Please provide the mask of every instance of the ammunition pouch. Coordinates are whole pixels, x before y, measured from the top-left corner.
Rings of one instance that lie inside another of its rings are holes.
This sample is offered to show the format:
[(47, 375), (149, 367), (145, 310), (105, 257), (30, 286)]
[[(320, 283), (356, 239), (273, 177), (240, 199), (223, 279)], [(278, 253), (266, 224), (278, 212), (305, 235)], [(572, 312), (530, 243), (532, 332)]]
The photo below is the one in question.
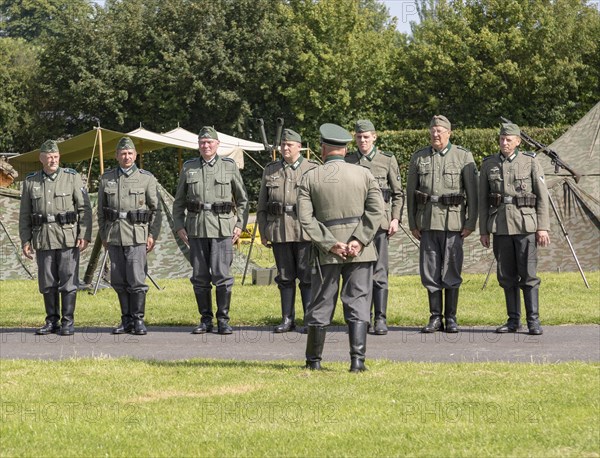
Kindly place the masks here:
[(385, 203), (389, 203), (390, 202), (392, 193), (390, 188), (381, 188), (382, 196)]
[(415, 196), (415, 198), (418, 204), (424, 205), (428, 202), (429, 198), (429, 195), (426, 193), (422, 192), (418, 190), (415, 190), (414, 194)]
[(127, 219), (130, 223), (135, 224), (144, 223), (144, 224), (149, 222), (152, 214), (152, 212), (148, 210), (135, 210), (127, 212)]
[(32, 223), (33, 227), (37, 227), (47, 223), (57, 223), (61, 225), (69, 224), (73, 224), (77, 222), (77, 212), (73, 211), (67, 211), (69, 212), (64, 212), (53, 215), (49, 215), (45, 216), (39, 213), (35, 213), (31, 215)]
[(296, 205), (285, 205), (280, 202), (267, 202), (267, 212), (272, 215), (279, 216), (285, 213), (295, 213), (296, 209)]
[(120, 219), (126, 220), (132, 224), (143, 223), (148, 223), (151, 219), (152, 215), (152, 211), (148, 210), (136, 210), (125, 212), (120, 212), (108, 207), (104, 207), (103, 210), (104, 217), (110, 222), (114, 222)]
[(187, 211), (192, 212), (198, 213), (201, 211), (211, 211), (217, 214), (227, 214), (231, 212), (234, 208), (233, 202), (227, 202), (205, 203), (197, 201), (186, 201), (186, 207)]
[(429, 201), (433, 203), (439, 203), (443, 205), (450, 206), (458, 206), (464, 203), (464, 195), (459, 193), (447, 194), (440, 196), (430, 195), (421, 191), (415, 190), (415, 197), (418, 203), (424, 205)]
[(515, 202), (518, 208), (525, 207), (535, 207), (536, 205), (537, 197), (535, 194), (529, 193), (525, 193), (515, 197)]
[(488, 205), (494, 207), (499, 207), (502, 202), (502, 194), (498, 193), (490, 193), (488, 196)]
[(535, 207), (537, 200), (537, 195), (530, 193), (526, 193), (515, 196), (508, 196), (497, 193), (490, 193), (488, 196), (488, 201), (489, 205), (494, 207), (498, 207), (502, 204), (515, 204), (518, 208), (525, 207)]
[(453, 193), (451, 194), (445, 194), (441, 196), (440, 197), (439, 202), (440, 202), (445, 205), (450, 206), (458, 206), (464, 203), (464, 198), (463, 194), (457, 193)]

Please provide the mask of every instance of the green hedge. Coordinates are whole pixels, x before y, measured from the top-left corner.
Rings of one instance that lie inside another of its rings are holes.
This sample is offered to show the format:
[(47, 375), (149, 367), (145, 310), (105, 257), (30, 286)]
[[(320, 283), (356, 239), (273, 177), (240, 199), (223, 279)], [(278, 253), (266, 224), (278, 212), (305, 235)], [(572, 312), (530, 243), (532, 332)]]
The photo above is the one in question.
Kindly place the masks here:
[[(427, 128), (417, 130), (386, 131), (378, 133), (377, 145), (383, 150), (393, 152), (397, 158), (404, 178), (412, 154), (425, 146), (429, 145), (429, 133)], [(478, 167), (479, 167), (484, 157), (498, 152), (498, 129), (483, 129), (472, 128), (452, 130), (451, 142), (469, 149), (473, 154)], [(557, 139), (567, 130), (568, 126), (559, 126), (546, 128), (522, 128), (528, 135), (540, 143), (548, 145)]]

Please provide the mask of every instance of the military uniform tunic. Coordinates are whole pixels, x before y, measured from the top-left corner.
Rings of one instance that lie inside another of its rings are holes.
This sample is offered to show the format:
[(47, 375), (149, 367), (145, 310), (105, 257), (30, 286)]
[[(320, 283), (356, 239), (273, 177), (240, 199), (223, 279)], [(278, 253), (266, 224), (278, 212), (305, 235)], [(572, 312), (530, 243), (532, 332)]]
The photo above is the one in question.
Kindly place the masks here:
[[(90, 202), (80, 176), (75, 170), (67, 168), (59, 168), (56, 172), (49, 176), (43, 170), (28, 175), (23, 184), (19, 220), (19, 231), (22, 247), (29, 242), (36, 251), (36, 258), (38, 265), (38, 281), (40, 293), (46, 294), (54, 290), (66, 293), (76, 291), (78, 286), (79, 249), (75, 247), (78, 239), (90, 241), (92, 229), (92, 215)], [(76, 221), (70, 223), (60, 224), (61, 215), (66, 215), (66, 212), (74, 212)], [(34, 214), (43, 221), (33, 226)]]
[(391, 220), (396, 219), (400, 221), (404, 198), (400, 173), (397, 160), (393, 154), (378, 150), (375, 146), (369, 154), (363, 155), (359, 150), (345, 157), (346, 163), (359, 164), (369, 169), (379, 184), (385, 203), (385, 213), (373, 243), (378, 253), (378, 258), (374, 266), (373, 279), (375, 288), (387, 290), (388, 286), (389, 244), (387, 233)]
[[(312, 298), (305, 322), (310, 326), (325, 326), (330, 324), (338, 294), (340, 273), (343, 279), (341, 295), (346, 321), (369, 321), (369, 312), (371, 304), (372, 270), (372, 263), (377, 257), (375, 249), (371, 243), (384, 215), (384, 203), (378, 183), (368, 169), (346, 163), (342, 156), (330, 156), (323, 165), (307, 172), (303, 177), (299, 190), (297, 203), (299, 220), (303, 228), (311, 239), (316, 250), (315, 266), (312, 277)], [(349, 257), (345, 260), (328, 251), (338, 242), (347, 243), (355, 239), (360, 241), (365, 247), (358, 257)]]
[(269, 163), (264, 170), (257, 208), (257, 220), (261, 237), (265, 238), (272, 243), (278, 274), (275, 280), (280, 288), (295, 288), (295, 279), (299, 279), (301, 289), (310, 288), (310, 239), (302, 229), (297, 214), (296, 204), (299, 184), (304, 173), (318, 166), (317, 162), (308, 160), (300, 156), (293, 164), (289, 164), (283, 159)]
[[(421, 231), (420, 255), (420, 269), (422, 283), (431, 293), (444, 288), (458, 288), (462, 282), (461, 275), (463, 260), (463, 241), (459, 233), (464, 229), (474, 231), (476, 224), (478, 211), (477, 180), (477, 169), (471, 152), (459, 146), (450, 143), (441, 151), (436, 151), (430, 146), (415, 153), (410, 162), (407, 180), (407, 206), (410, 231), (417, 229)], [(459, 196), (459, 205), (449, 205), (441, 202), (441, 196)], [(426, 194), (426, 202), (417, 200), (416, 191)]]
[[(549, 199), (543, 170), (534, 153), (522, 152), (517, 149), (508, 159), (501, 152), (485, 158), (482, 164), (479, 187), (480, 199), (479, 205), (480, 235), (494, 234), (493, 248), (498, 264), (498, 281), (503, 288), (510, 288), (518, 286), (539, 287), (540, 281), (536, 275), (537, 265), (537, 249), (535, 241), (535, 231), (549, 229)], [(535, 194), (535, 205), (518, 207), (516, 197)], [(496, 194), (497, 205), (492, 205), (490, 194)]]
[[(185, 229), (190, 240), (191, 260), (193, 271), (191, 281), (196, 292), (210, 288), (211, 280), (217, 288), (224, 288), (229, 292), (233, 284), (233, 277), (229, 272), (233, 257), (232, 237), (234, 228), (245, 229), (248, 216), (248, 199), (246, 189), (235, 161), (215, 155), (208, 163), (201, 156), (185, 162), (181, 171), (173, 206), (174, 230)], [(232, 203), (230, 212), (218, 213), (212, 208), (213, 203)], [(189, 204), (202, 205), (197, 211), (186, 211)]]
[[(111, 262), (111, 284), (117, 293), (124, 292), (133, 293), (144, 292), (148, 290), (145, 280), (147, 272), (147, 261), (146, 244), (149, 235), (156, 240), (160, 234), (161, 218), (158, 205), (157, 182), (155, 177), (149, 172), (139, 168), (134, 164), (131, 168), (125, 171), (119, 167), (109, 170), (102, 175), (98, 193), (98, 219), (100, 235), (103, 242), (107, 243)], [(132, 222), (131, 213), (139, 210), (150, 212), (149, 222)], [(117, 216), (113, 222), (108, 215), (110, 211), (116, 212)]]

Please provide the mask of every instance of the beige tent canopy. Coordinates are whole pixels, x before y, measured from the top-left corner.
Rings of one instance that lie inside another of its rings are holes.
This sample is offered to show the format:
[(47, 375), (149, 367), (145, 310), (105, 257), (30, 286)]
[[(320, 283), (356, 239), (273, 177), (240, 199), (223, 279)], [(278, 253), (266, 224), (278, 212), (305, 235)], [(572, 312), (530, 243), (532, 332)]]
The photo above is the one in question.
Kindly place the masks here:
[[(116, 146), (120, 138), (125, 135), (131, 137), (141, 158), (146, 153), (168, 147), (191, 150), (198, 150), (197, 135), (181, 128), (175, 129), (169, 132), (175, 135), (159, 134), (140, 127), (128, 133), (124, 133), (103, 128), (95, 128), (87, 132), (58, 143), (62, 161), (72, 163), (89, 160), (96, 156), (102, 159), (104, 156), (113, 157)], [(261, 151), (265, 148), (260, 144), (243, 140), (224, 134), (218, 133), (221, 143), (217, 154), (233, 158), (241, 169), (244, 165), (242, 148), (248, 151)], [(41, 165), (39, 161), (39, 149), (10, 158), (10, 163), (18, 171), (20, 180), (29, 173), (40, 169)]]

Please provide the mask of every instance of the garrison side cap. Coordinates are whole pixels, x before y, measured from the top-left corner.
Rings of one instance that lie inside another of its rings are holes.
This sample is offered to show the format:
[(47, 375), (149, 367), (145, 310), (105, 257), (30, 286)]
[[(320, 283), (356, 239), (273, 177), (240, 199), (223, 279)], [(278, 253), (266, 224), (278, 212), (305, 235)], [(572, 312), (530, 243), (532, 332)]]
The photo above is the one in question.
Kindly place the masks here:
[(134, 144), (130, 137), (125, 136), (120, 139), (117, 145), (116, 149), (117, 151), (124, 150), (134, 150), (136, 149)]
[(206, 138), (218, 140), (218, 134), (214, 127), (210, 126), (203, 126), (200, 130), (198, 137), (199, 139)]
[(439, 126), (444, 127), (449, 130), (451, 130), (451, 124), (447, 117), (446, 117), (442, 115), (434, 115), (430, 122), (430, 128), (435, 126)]
[(512, 135), (520, 136), (520, 130), (519, 126), (513, 123), (502, 123), (501, 126), (500, 130), (499, 135), (505, 136)]
[(374, 124), (369, 120), (357, 120), (355, 126), (355, 132), (357, 133), (370, 132), (374, 132), (375, 130)]
[(41, 145), (40, 149), (40, 153), (60, 152), (56, 141), (54, 140), (47, 140)]
[(345, 146), (352, 141), (352, 136), (349, 131), (338, 125), (330, 123), (326, 123), (321, 125), (319, 129), (321, 138), (321, 142), (329, 145), (336, 146)]
[(283, 132), (281, 139), (281, 141), (291, 141), (301, 143), (301, 137), (298, 133), (291, 129), (286, 128)]

